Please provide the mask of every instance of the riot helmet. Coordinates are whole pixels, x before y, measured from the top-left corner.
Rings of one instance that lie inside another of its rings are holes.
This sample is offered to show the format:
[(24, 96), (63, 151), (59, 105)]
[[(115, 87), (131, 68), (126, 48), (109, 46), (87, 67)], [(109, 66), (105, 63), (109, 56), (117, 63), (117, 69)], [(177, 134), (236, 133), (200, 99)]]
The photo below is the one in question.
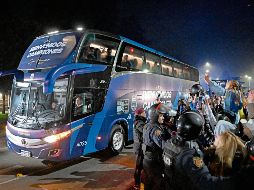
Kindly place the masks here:
[(202, 130), (205, 123), (203, 116), (198, 112), (196, 111), (187, 111), (180, 115), (180, 116), (176, 122), (177, 131), (179, 136), (185, 141), (188, 141), (196, 139), (200, 134)]
[(193, 97), (195, 94), (198, 96), (202, 93), (204, 93), (203, 87), (199, 84), (194, 84), (191, 88), (190, 93)]
[(148, 113), (148, 119), (152, 122), (157, 122), (159, 117), (159, 114), (164, 114), (168, 112), (168, 108), (165, 104), (161, 103), (158, 103), (153, 105), (149, 108)]

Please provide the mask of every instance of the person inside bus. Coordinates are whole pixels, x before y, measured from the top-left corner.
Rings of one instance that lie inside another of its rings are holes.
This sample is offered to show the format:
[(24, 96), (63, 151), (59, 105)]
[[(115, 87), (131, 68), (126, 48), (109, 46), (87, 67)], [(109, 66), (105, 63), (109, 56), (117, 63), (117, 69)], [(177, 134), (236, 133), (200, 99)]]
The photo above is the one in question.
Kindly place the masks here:
[(101, 61), (101, 52), (99, 48), (95, 48), (94, 53), (95, 60), (100, 61)]
[(83, 48), (83, 52), (80, 54), (82, 54), (80, 58), (80, 61), (83, 62), (87, 60), (93, 60), (97, 59), (95, 57), (94, 48), (92, 47), (87, 46)]
[(122, 67), (131, 68), (132, 67), (132, 63), (131, 62), (129, 59), (129, 58), (127, 54), (123, 56), (122, 64), (121, 62)]
[(57, 111), (57, 107), (58, 109), (57, 104), (58, 104), (57, 100), (53, 100), (51, 104), (51, 108), (53, 111)]
[(75, 106), (74, 115), (77, 115), (75, 116), (82, 114), (83, 112), (83, 101), (81, 96), (77, 96), (75, 102)]
[(112, 53), (112, 49), (111, 48), (107, 48), (106, 62), (108, 63), (112, 63), (113, 59)]

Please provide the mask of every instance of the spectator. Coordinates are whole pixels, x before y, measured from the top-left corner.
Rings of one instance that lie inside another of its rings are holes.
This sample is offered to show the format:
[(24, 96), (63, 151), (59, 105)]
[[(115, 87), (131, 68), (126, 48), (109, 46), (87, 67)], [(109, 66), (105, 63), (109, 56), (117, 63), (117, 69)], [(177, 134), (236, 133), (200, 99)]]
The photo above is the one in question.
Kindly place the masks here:
[(241, 140), (241, 139), (231, 132), (227, 131), (222, 133), (218, 135), (217, 133), (214, 143), (214, 147), (210, 149), (210, 160), (207, 164), (210, 171), (213, 176), (232, 176), (237, 173), (240, 169), (242, 163), (246, 155), (246, 150), (245, 146)]
[(221, 96), (225, 96), (224, 105), (224, 111), (225, 115), (229, 118), (232, 123), (237, 124), (239, 123), (240, 118), (239, 111), (242, 107), (243, 105), (242, 100), (241, 93), (239, 89), (239, 85), (237, 81), (233, 80), (227, 82), (226, 85), (225, 89), (209, 80), (209, 76), (207, 73), (205, 76), (205, 80), (209, 86), (210, 90), (211, 90), (217, 95)]

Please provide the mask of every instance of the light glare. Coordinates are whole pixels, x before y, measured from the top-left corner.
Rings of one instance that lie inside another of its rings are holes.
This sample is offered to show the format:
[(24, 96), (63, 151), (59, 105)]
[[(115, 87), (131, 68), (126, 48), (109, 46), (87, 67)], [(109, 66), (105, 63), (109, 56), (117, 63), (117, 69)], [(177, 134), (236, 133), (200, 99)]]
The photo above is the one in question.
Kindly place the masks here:
[(79, 31), (82, 31), (83, 29), (83, 27), (77, 27), (78, 32)]

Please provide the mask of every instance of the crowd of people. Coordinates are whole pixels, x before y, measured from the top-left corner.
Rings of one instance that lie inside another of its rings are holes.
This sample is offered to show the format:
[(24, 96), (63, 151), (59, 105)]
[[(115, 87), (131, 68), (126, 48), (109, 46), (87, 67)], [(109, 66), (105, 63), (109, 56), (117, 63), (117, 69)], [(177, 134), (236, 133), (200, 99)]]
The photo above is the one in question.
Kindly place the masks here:
[(187, 189), (216, 189), (231, 190), (243, 188), (248, 189), (252, 187), (252, 177), (254, 180), (254, 90), (250, 90), (247, 94), (243, 94), (237, 81), (228, 81), (225, 88), (213, 83), (207, 75), (205, 79), (213, 93), (209, 97), (204, 91), (202, 87), (198, 84), (193, 85), (190, 91), (190, 97), (186, 100), (179, 100), (178, 109), (176, 114), (165, 104), (159, 102), (151, 106), (147, 114), (143, 108), (139, 108), (135, 111), (134, 130), (134, 151), (136, 155), (136, 165), (134, 177), (135, 181), (134, 189), (139, 189), (142, 181), (145, 190), (178, 189), (176, 190)]

